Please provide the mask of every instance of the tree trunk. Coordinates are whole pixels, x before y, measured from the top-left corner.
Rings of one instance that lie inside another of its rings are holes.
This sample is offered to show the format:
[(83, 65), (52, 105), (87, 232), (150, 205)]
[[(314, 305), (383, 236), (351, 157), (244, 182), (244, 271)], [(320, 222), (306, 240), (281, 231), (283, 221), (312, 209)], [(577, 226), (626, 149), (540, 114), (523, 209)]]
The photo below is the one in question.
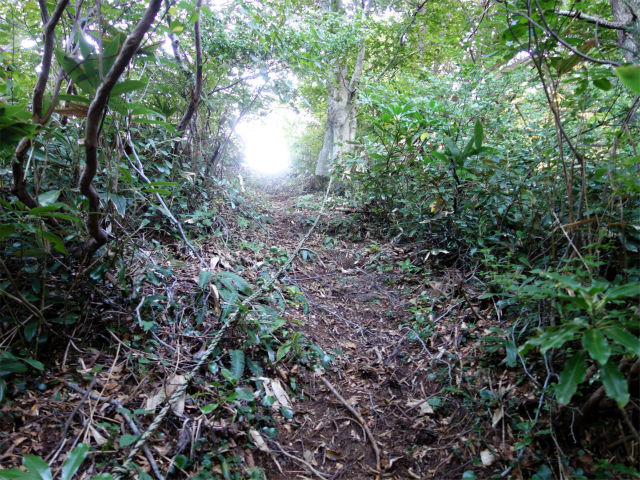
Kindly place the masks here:
[(349, 90), (345, 80), (346, 69), (342, 68), (336, 73), (334, 84), (330, 86), (327, 101), (327, 115), (326, 128), (322, 148), (319, 155), (315, 174), (319, 176), (325, 176), (329, 174), (331, 165), (335, 159), (352, 150), (352, 144), (354, 140), (357, 127), (355, 97)]
[(615, 21), (629, 26), (626, 29), (617, 31), (618, 39), (618, 46), (622, 49), (625, 60), (630, 63), (637, 62), (640, 58), (640, 0), (610, 0), (613, 16)]
[[(346, 65), (338, 64), (332, 82), (328, 89), (326, 126), (322, 149), (319, 154), (315, 174), (319, 176), (325, 176), (329, 174), (333, 161), (346, 153), (352, 151), (357, 129), (357, 108), (355, 103), (357, 87), (363, 71), (365, 52), (365, 46), (363, 42), (359, 49), (354, 71), (349, 82)], [(342, 2), (338, 1), (332, 5), (329, 1), (324, 3), (322, 10), (326, 11), (342, 7)], [(363, 18), (367, 18), (371, 10), (372, 0), (368, 0), (363, 9)]]

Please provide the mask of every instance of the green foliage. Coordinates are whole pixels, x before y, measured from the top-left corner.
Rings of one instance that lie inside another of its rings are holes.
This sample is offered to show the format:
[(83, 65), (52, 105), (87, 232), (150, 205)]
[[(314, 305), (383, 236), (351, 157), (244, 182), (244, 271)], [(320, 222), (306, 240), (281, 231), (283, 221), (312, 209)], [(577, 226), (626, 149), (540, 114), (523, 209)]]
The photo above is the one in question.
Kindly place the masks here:
[[(27, 480), (53, 480), (51, 469), (41, 457), (29, 455), (25, 455), (22, 460), (22, 464), (26, 471), (16, 468), (0, 470), (0, 478), (4, 479)], [(70, 452), (62, 467), (61, 480), (71, 480), (76, 473), (87, 456), (89, 449), (88, 445), (81, 443)], [(92, 480), (109, 480), (112, 478), (110, 474), (102, 474), (89, 479)]]

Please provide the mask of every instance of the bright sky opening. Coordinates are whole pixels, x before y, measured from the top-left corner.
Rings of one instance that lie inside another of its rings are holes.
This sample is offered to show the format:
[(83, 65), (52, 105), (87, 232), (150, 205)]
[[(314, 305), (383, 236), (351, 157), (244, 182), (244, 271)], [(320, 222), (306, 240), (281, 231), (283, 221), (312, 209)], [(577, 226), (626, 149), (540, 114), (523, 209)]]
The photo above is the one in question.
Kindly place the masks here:
[(262, 118), (255, 118), (240, 124), (236, 129), (244, 144), (243, 152), (245, 157), (245, 162), (251, 169), (262, 173), (273, 174), (281, 173), (290, 167), (290, 152), (284, 134), (286, 117), (280, 112), (275, 111)]

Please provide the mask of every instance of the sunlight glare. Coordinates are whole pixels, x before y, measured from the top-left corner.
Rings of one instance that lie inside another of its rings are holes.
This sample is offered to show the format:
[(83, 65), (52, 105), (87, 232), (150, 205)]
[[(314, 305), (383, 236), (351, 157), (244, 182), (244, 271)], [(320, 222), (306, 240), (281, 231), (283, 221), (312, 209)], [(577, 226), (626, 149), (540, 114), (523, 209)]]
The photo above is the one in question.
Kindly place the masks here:
[(281, 173), (290, 167), (290, 152), (284, 135), (285, 119), (281, 113), (272, 112), (263, 118), (252, 119), (246, 122), (242, 122), (236, 129), (244, 144), (243, 152), (247, 166), (251, 169), (262, 173), (273, 174)]

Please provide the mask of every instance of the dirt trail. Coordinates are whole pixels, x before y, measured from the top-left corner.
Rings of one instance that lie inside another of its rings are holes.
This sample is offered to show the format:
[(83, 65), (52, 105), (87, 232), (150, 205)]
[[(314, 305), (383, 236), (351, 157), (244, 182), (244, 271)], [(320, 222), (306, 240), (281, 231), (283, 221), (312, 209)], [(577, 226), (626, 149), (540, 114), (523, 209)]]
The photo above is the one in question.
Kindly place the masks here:
[[(299, 330), (312, 342), (336, 357), (323, 374), (348, 404), (360, 413), (378, 443), (382, 476), (389, 478), (461, 478), (466, 463), (452, 453), (470, 420), (470, 413), (458, 405), (449, 406), (447, 416), (439, 413), (443, 384), (438, 381), (449, 376), (452, 367), (442, 358), (442, 352), (426, 346), (405, 323), (410, 300), (425, 287), (419, 279), (405, 278), (394, 263), (408, 257), (407, 251), (373, 241), (351, 241), (345, 233), (335, 233), (338, 240), (327, 236), (327, 224), (341, 224), (344, 215), (333, 210), (304, 246), (310, 250), (305, 263), (299, 259), (284, 281), (299, 288), (310, 306), (307, 315), (300, 309), (295, 316), (304, 321)], [(264, 465), (268, 478), (306, 478), (314, 476), (302, 461), (293, 459), (291, 455), (305, 461), (329, 478), (360, 479), (376, 477), (376, 454), (364, 429), (330, 389), (322, 382), (322, 371), (307, 371), (298, 381), (302, 396), (295, 403), (296, 417), (279, 430), (278, 441), (290, 456), (280, 457), (283, 472), (279, 472), (272, 462)], [(295, 208), (295, 199), (275, 196), (270, 199), (273, 205), (274, 233), (273, 244), (292, 245), (292, 232), (301, 234), (318, 212)], [(280, 372), (287, 381), (289, 372)]]
[[(408, 327), (426, 325), (412, 320), (412, 309), (424, 310), (425, 290), (430, 290), (423, 277), (412, 274), (411, 263), (423, 262), (425, 245), (390, 245), (366, 224), (351, 221), (349, 214), (331, 208), (308, 240), (298, 260), (274, 288), (279, 294), (259, 300), (267, 303), (286, 296), (287, 340), (296, 339), (306, 353), (310, 344), (326, 354), (323, 368), (317, 368), (292, 346), (276, 363), (266, 361), (266, 351), (250, 347), (248, 331), (256, 325), (231, 327), (209, 369), (200, 370), (180, 404), (182, 411), (169, 415), (149, 444), (151, 461), (141, 454), (134, 461), (143, 472), (157, 479), (194, 477), (200, 480), (251, 477), (250, 467), (262, 467), (268, 479), (459, 478), (489, 441), (496, 445), (505, 434), (494, 428), (488, 436), (477, 424), (491, 419), (491, 411), (476, 412), (465, 406), (464, 395), (474, 373), (472, 333), (487, 327), (479, 321), (472, 325), (473, 313), (440, 279), (433, 319), (426, 344)], [(82, 464), (83, 479), (109, 471), (123, 460), (134, 438), (125, 413), (144, 431), (155, 417), (157, 403), (175, 374), (189, 372), (207, 340), (221, 325), (211, 296), (203, 296), (199, 282), (200, 268), (190, 252), (183, 252), (176, 238), (157, 232), (157, 258), (144, 248), (128, 267), (129, 291), (109, 271), (98, 282), (87, 282), (78, 287), (85, 299), (87, 316), (73, 325), (72, 334), (56, 337), (46, 346), (47, 369), (10, 378), (10, 399), (0, 406), (0, 468), (18, 467), (24, 455), (40, 455), (56, 471), (78, 441), (91, 447), (91, 461)], [(248, 220), (230, 238), (212, 235), (200, 248), (218, 274), (240, 272), (254, 287), (285, 258), (283, 248), (292, 253), (317, 216), (321, 195), (294, 197), (288, 194), (264, 194), (262, 215), (274, 223), (260, 227)], [(263, 366), (268, 382), (279, 377), (293, 399), (291, 416), (280, 413), (257, 399), (257, 383), (240, 372), (233, 382), (222, 379), (220, 369), (230, 367), (230, 354), (242, 350)], [(65, 281), (52, 276), (48, 287), (62, 289)], [(291, 306), (296, 293), (306, 300)], [(237, 476), (224, 475), (222, 464)], [(379, 462), (368, 429), (378, 448)], [(82, 389), (94, 389), (91, 398)], [(179, 459), (184, 468), (172, 468)], [(231, 221), (237, 212), (228, 212)]]

